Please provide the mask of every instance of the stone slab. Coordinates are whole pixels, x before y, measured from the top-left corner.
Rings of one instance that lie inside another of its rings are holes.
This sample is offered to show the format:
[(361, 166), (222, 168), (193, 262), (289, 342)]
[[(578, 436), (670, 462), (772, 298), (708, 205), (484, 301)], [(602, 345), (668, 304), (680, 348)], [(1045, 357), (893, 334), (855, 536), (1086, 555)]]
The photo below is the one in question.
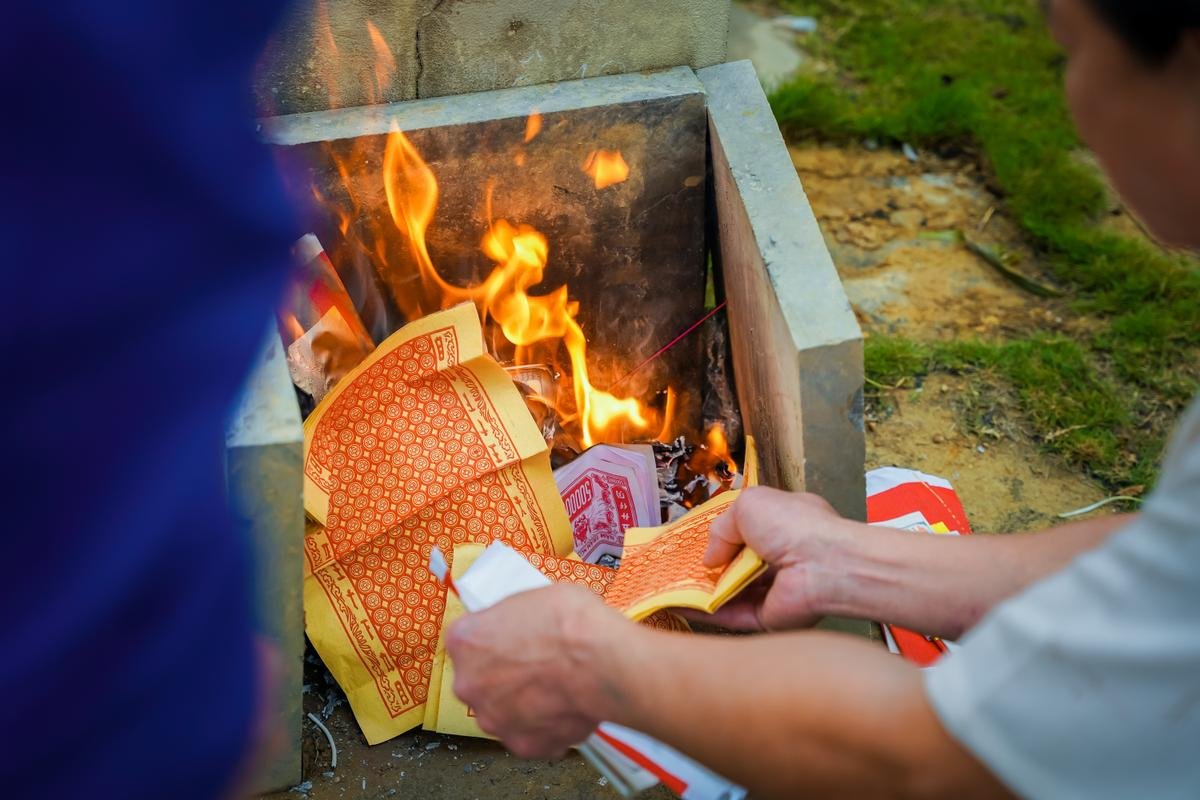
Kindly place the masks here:
[[(373, 0), (306, 0), (292, 4), (262, 54), (253, 84), (260, 114), (266, 116), (393, 102), (416, 98), (419, 67), (416, 44), (418, 21), (436, 5), (438, 0), (389, 0), (382, 4)], [(369, 30), (368, 21), (374, 26), (389, 52), (390, 63), (381, 59), (380, 51)], [(381, 81), (377, 66), (383, 67), (387, 76)]]
[[(387, 131), (393, 124), (405, 131), (440, 183), (437, 212), (427, 234), (430, 254), (442, 277), (460, 286), (478, 284), (495, 266), (479, 248), (491, 218), (533, 226), (547, 237), (550, 254), (543, 281), (530, 291), (539, 296), (565, 284), (580, 306), (578, 318), (588, 338), (588, 359), (593, 385), (603, 389), (703, 315), (706, 251), (705, 233), (707, 120), (703, 87), (687, 67), (651, 73), (605, 77), (397, 104), (373, 109), (350, 109), (263, 120), (262, 135), (276, 146), (297, 198), (309, 197), (312, 185), (336, 205), (355, 209), (348, 236), (342, 235), (338, 214), (318, 213), (310, 223), (353, 292), (362, 272), (376, 272), (392, 315), (382, 329), (394, 330), (405, 321), (437, 309), (437, 298), (421, 289), (412, 252), (389, 214), (381, 171)], [(680, 418), (694, 433), (699, 427), (699, 397), (703, 371), (702, 337), (687, 338), (620, 388), (620, 393), (663, 402), (668, 384), (677, 389)], [(595, 149), (619, 150), (630, 168), (629, 180), (598, 190), (582, 166)], [(525, 143), (526, 116), (535, 109), (542, 117), (541, 133)], [(333, 159), (348, 164), (349, 190)], [(505, 361), (502, 346), (494, 354)], [(374, 331), (376, 319), (364, 320)]]
[[(292, 6), (265, 49), (255, 80), (255, 90), (262, 116), (281, 115), (522, 86), (680, 66), (703, 67), (724, 61), (731, 0), (547, 0), (306, 0)], [(370, 22), (390, 53), (382, 62), (378, 44), (367, 28)], [(386, 67), (386, 79), (379, 81), (377, 67)]]
[[(863, 370), (862, 336), (770, 108), (749, 60), (703, 69), (698, 74), (707, 91), (717, 236), (715, 256), (729, 303), (729, 319), (737, 389), (745, 429), (757, 439), (763, 483), (780, 488), (820, 494), (847, 518), (865, 520), (865, 443), (862, 406)], [(821, 622), (823, 628), (879, 639), (879, 628), (874, 622), (830, 617)]]
[(418, 54), (421, 70), (416, 82), (418, 97), (429, 97), (687, 65), (697, 68), (720, 63), (725, 57), (731, 0), (560, 0), (552, 3), (545, 0), (461, 0), (440, 3), (418, 22)]
[(281, 656), (276, 712), (277, 722), (285, 732), (284, 747), (256, 776), (255, 789), (263, 791), (294, 786), (301, 781), (302, 680), (304, 642), (302, 585), (304, 518), (302, 494), (302, 463), (303, 435), (296, 396), (287, 371), (279, 335), (271, 325), (260, 361), (249, 379), (226, 431), (226, 464), (229, 499), (239, 530), (248, 531), (253, 541), (256, 560), (257, 609), (260, 633), (271, 640)]
[(698, 74), (707, 91), (721, 268), (729, 301), (736, 374), (743, 414), (760, 445), (765, 482), (789, 489), (801, 489), (821, 494), (846, 517), (865, 519), (862, 335), (760, 84), (749, 60), (702, 69)]

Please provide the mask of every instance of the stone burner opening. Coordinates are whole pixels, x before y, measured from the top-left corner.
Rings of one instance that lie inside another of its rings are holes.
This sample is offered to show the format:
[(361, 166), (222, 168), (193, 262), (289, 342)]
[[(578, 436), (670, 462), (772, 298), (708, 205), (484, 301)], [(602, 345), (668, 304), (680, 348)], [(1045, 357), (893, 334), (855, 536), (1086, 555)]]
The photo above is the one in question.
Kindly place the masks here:
[[(721, 297), (709, 259), (706, 103), (702, 88), (690, 69), (657, 73), (271, 119), (265, 123), (293, 195), (311, 210), (309, 224), (349, 293), (361, 329), (377, 344), (402, 325), (458, 303), (474, 303), (483, 322), (487, 349), (516, 380), (559, 465), (595, 443), (686, 442), (694, 449), (691, 466), (714, 486), (729, 482), (742, 439)], [(291, 360), (293, 347), (312, 346), (303, 334), (309, 327), (284, 311), (280, 329)], [(694, 489), (682, 497), (681, 511), (708, 497)]]
[[(722, 422), (732, 463), (740, 463), (743, 434), (754, 435), (763, 485), (818, 492), (848, 517), (865, 517), (862, 405), (862, 337), (760, 84), (748, 61), (697, 69), (686, 67), (263, 119), (260, 134), (274, 149), (293, 194), (312, 209), (307, 225), (329, 254), (370, 339), (376, 344), (407, 322), (457, 302), (474, 302), (484, 318), (487, 347), (523, 389), (536, 420), (538, 402), (553, 407), (562, 438), (553, 444), (580, 449), (590, 442), (651, 441), (683, 434), (699, 445), (714, 422)], [(303, 507), (282, 502), (299, 482), (300, 460), (272, 461), (297, 447), (290, 420), (303, 416), (287, 374), (283, 344), (276, 336), (230, 433), (230, 483), (235, 506), (252, 519), (303, 518)], [(525, 343), (505, 333), (495, 298), (482, 290), (499, 269), (529, 252), (545, 264), (505, 284), (509, 305), (558, 295), (585, 337), (587, 379), (597, 392), (636, 403), (642, 421), (618, 413), (587, 428), (578, 411), (578, 375), (562, 335)], [(302, 557), (280, 522), (278, 542), (265, 541), (269, 606), (280, 607), (299, 592), (289, 559)], [(596, 180), (600, 152), (619, 153), (629, 173), (619, 180)], [(436, 212), (419, 189), (426, 171), (437, 179)], [(723, 309), (686, 336), (678, 337), (720, 305)], [(293, 641), (302, 643), (298, 626), (285, 621)], [(525, 301), (508, 292), (519, 283)]]

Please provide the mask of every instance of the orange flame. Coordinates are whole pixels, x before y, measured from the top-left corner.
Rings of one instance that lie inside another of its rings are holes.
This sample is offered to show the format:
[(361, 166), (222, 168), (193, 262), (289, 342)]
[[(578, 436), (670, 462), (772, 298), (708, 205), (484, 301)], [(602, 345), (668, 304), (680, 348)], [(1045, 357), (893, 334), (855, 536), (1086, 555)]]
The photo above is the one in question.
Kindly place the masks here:
[(543, 122), (541, 114), (535, 111), (527, 117), (524, 136), (524, 142), (528, 143), (534, 139), (541, 131)]
[(581, 170), (593, 179), (596, 189), (600, 190), (623, 182), (629, 178), (630, 169), (619, 151), (600, 150), (593, 151), (583, 165)]
[(341, 104), (337, 66), (340, 62), (340, 52), (333, 34), (326, 0), (317, 0), (314, 11), (314, 33), (316, 49), (315, 60), (321, 83), (325, 86), (329, 108), (339, 108)]
[[(382, 163), (382, 182), (390, 219), (371, 213), (378, 184), (377, 153), (369, 139), (326, 143), (325, 148), (345, 188), (344, 200), (325, 196), (314, 187), (313, 197), (332, 211), (344, 238), (342, 253), (352, 265), (369, 264), (377, 270), (391, 270), (392, 297), (408, 320), (467, 301), (475, 304), (490, 336), (494, 353), (502, 351), (514, 364), (559, 363), (562, 349), (570, 361), (570, 380), (556, 387), (560, 395), (552, 406), (574, 414), (562, 418), (563, 425), (574, 425), (580, 443), (587, 447), (598, 441), (622, 438), (627, 431), (646, 432), (653, 423), (639, 401), (598, 390), (591, 383), (587, 366), (586, 337), (578, 321), (579, 303), (570, 299), (567, 285), (542, 295), (530, 295), (530, 290), (543, 281), (551, 250), (544, 236), (532, 227), (492, 217), (492, 184), (487, 187), (486, 208), (489, 225), (480, 243), (483, 253), (496, 265), (482, 282), (463, 287), (445, 280), (434, 263), (425, 238), (437, 212), (439, 189), (436, 177), (409, 138), (394, 125), (386, 138)], [(365, 29), (375, 54), (375, 63), (358, 77), (375, 100), (384, 96), (397, 64), (380, 30), (369, 21)], [(630, 170), (618, 152), (598, 151), (588, 160), (599, 188), (627, 179)], [(337, 66), (337, 50), (330, 27), (326, 0), (317, 0), (317, 34), (322, 66)], [(534, 110), (525, 121), (524, 141), (528, 143), (542, 131), (543, 117)], [(416, 273), (397, 278), (395, 271), (410, 259), (391, 258), (406, 248)], [(337, 85), (330, 76), (331, 93)], [(664, 419), (664, 431), (672, 420)]]
[[(446, 282), (435, 267), (427, 249), (425, 234), (437, 208), (438, 190), (436, 178), (405, 134), (394, 127), (387, 140), (384, 158), (385, 192), (393, 221), (404, 236), (426, 286), (440, 294), (442, 308), (467, 300), (475, 303), (484, 322), (493, 318), (507, 341), (516, 347), (519, 362), (524, 348), (559, 339), (569, 354), (576, 413), (582, 445), (591, 447), (607, 428), (622, 422), (642, 431), (651, 424), (636, 399), (620, 398), (595, 388), (590, 382), (586, 361), (586, 338), (576, 318), (580, 304), (569, 299), (568, 287), (564, 285), (546, 295), (532, 296), (528, 291), (543, 280), (550, 251), (544, 235), (526, 224), (515, 225), (504, 219), (495, 220), (481, 239), (481, 250), (497, 265), (478, 286), (464, 288)], [(491, 193), (489, 186), (488, 203), (490, 217)]]
[(723, 426), (720, 422), (716, 422), (707, 430), (705, 447), (717, 463), (723, 461), (731, 474), (736, 474), (737, 470), (736, 463), (731, 454)]

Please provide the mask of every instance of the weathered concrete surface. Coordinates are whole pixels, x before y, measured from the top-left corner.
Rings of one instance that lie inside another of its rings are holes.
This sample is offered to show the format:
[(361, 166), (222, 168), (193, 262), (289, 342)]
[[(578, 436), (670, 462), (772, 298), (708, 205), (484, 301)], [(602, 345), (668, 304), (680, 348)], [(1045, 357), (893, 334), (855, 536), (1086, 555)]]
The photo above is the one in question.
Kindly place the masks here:
[[(267, 116), (392, 102), (416, 98), (418, 69), (416, 41), (418, 21), (436, 5), (438, 0), (356, 0), (337, 2), (326, 0), (304, 0), (294, 3), (262, 54), (255, 81), (255, 89), (261, 116)], [(369, 31), (368, 21), (375, 27), (391, 54), (383, 54)]]
[(301, 477), (303, 436), (295, 392), (289, 378), (279, 337), (272, 325), (261, 361), (253, 372), (228, 427), (226, 439), (226, 464), (230, 505), (240, 530), (247, 532), (253, 540), (257, 566), (257, 603), (260, 632), (274, 643), (281, 657), (277, 699), (277, 721), (286, 733), (285, 744), (275, 760), (263, 765), (255, 783), (259, 791), (285, 787), (299, 783), (301, 772), (302, 671), (304, 646), (302, 588), (304, 518)]
[[(263, 120), (263, 138), (277, 145), (297, 198), (304, 199), (315, 185), (322, 196), (355, 211), (347, 236), (342, 236), (337, 215), (320, 215), (310, 223), (341, 272), (375, 271), (398, 315), (388, 330), (438, 308), (441, 293), (424, 291), (411, 248), (389, 214), (380, 167), (389, 124), (403, 129), (436, 176), (439, 186), (437, 212), (426, 234), (430, 255), (441, 276), (459, 286), (477, 285), (496, 265), (480, 251), (480, 241), (493, 218), (532, 226), (545, 235), (550, 249), (544, 279), (531, 293), (541, 296), (565, 284), (580, 306), (578, 318), (588, 338), (588, 362), (594, 385), (603, 389), (704, 315), (707, 118), (703, 88), (688, 67), (657, 72), (604, 77), (403, 103), (381, 108), (342, 110)], [(699, 430), (699, 396), (703, 373), (702, 338), (686, 339), (621, 387), (620, 393), (663, 402), (668, 384), (676, 390), (678, 418), (692, 434)], [(631, 170), (627, 181), (598, 190), (582, 168), (592, 150), (619, 150)], [(529, 143), (524, 141), (526, 115), (536, 108), (542, 116), (542, 129)], [(350, 191), (330, 159), (331, 152), (349, 164)], [(504, 342), (494, 342), (494, 354), (503, 361), (507, 357)]]
[[(344, 0), (338, 3), (304, 0), (294, 5), (263, 54), (256, 80), (256, 92), (263, 117), (513, 87), (685, 65), (700, 67), (720, 63), (725, 57), (731, 0), (525, 0)], [(368, 21), (375, 27), (391, 54), (384, 57), (368, 29)], [(380, 81), (380, 65), (388, 77)]]
[(441, 3), (418, 23), (418, 55), (421, 66), (417, 89), (420, 98), (685, 65), (699, 68), (724, 61), (731, 0), (575, 0), (552, 2), (545, 0), (461, 0)]
[(707, 90), (722, 272), (729, 299), (736, 372), (743, 413), (749, 430), (758, 438), (766, 483), (820, 493), (846, 517), (865, 518), (862, 335), (751, 63), (742, 61), (701, 70), (699, 75)]

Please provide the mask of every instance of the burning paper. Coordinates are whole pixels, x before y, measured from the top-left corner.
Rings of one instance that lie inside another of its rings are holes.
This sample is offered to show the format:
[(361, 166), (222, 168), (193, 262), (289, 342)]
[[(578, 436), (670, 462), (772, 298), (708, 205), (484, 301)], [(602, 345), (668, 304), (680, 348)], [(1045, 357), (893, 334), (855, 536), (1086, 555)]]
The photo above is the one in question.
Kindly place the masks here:
[(308, 636), (343, 689), (368, 741), (374, 745), (422, 722), (446, 593), (426, 568), (434, 545), (451, 555), (456, 544), (500, 540), (540, 556), (564, 556), (573, 549), (570, 527), (550, 471), (546, 445), (509, 376), (484, 351), (479, 319), (473, 305), (463, 305), (425, 317), (395, 333), (334, 387), (305, 423), (304, 503), (307, 513), (321, 525), (306, 535), (305, 615)]
[(344, 286), (316, 236), (308, 233), (293, 246), (293, 254), (298, 269), (287, 289), (284, 303), (279, 314), (279, 325), (290, 375), (294, 384), (319, 403), (329, 388), (367, 357), (374, 348), (374, 343), (364, 327)]
[(661, 522), (655, 454), (649, 445), (627, 446), (597, 445), (584, 452), (580, 457), (555, 471), (554, 476), (571, 521), (576, 551), (585, 562), (614, 567), (619, 564), (627, 528), (655, 526)]

